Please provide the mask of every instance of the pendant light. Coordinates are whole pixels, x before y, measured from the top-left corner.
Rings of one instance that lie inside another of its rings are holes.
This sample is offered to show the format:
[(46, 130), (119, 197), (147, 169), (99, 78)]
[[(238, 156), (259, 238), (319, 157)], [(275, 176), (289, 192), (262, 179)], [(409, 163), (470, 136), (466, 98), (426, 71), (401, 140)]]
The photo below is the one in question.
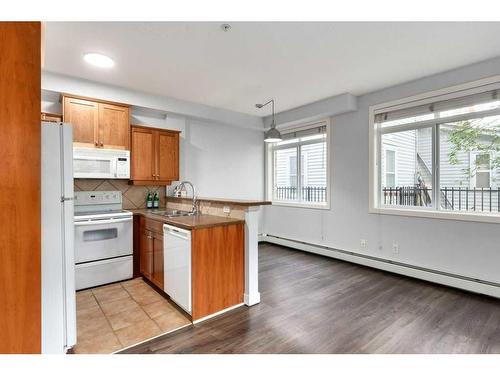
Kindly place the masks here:
[(271, 103), (272, 105), (272, 117), (271, 128), (267, 131), (265, 132), (265, 136), (264, 141), (270, 143), (274, 143), (282, 141), (282, 138), (280, 132), (276, 129), (275, 116), (274, 99), (272, 99), (267, 102), (263, 104), (256, 104), (255, 106), (260, 109), (267, 105)]

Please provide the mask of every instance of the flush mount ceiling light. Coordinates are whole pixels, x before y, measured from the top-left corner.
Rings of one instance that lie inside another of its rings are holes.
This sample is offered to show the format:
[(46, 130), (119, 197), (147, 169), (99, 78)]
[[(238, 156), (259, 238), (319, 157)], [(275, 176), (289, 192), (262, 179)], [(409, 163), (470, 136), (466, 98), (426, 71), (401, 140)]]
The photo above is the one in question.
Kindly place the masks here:
[(91, 52), (93, 53), (85, 53), (84, 56), (84, 60), (91, 65), (102, 68), (109, 68), (113, 67), (115, 63), (114, 62), (111, 58), (105, 55), (99, 53), (95, 53)]
[(274, 143), (282, 141), (282, 138), (280, 132), (276, 129), (275, 116), (275, 111), (274, 107), (275, 103), (273, 98), (267, 102), (263, 104), (255, 104), (256, 107), (260, 109), (267, 105), (271, 103), (272, 105), (272, 117), (271, 128), (267, 131), (265, 132), (265, 136), (264, 141), (270, 143)]

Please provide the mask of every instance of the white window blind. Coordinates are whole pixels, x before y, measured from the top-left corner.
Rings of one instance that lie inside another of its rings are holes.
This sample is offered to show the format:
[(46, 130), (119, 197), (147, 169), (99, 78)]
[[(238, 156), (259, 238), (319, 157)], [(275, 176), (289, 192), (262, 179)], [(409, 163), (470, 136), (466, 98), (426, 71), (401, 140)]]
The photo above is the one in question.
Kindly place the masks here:
[(427, 104), (393, 110), (382, 111), (375, 115), (375, 123), (382, 127), (387, 127), (422, 122), (438, 118), (440, 119), (467, 114), (472, 114), (500, 109), (500, 99), (498, 90), (492, 90), (484, 92), (446, 100), (439, 100)]

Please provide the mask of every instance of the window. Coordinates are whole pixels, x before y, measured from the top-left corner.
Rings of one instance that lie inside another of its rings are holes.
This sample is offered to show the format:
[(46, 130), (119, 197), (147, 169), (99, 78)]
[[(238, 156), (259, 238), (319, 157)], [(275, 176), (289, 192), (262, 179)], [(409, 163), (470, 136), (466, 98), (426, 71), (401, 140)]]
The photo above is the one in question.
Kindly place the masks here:
[(396, 186), (396, 151), (392, 149), (386, 149), (385, 152), (385, 182), (384, 186), (389, 187), (395, 188)]
[(500, 175), (500, 101), (498, 97), (500, 81), (496, 81), (487, 84), (469, 85), (467, 89), (455, 88), (426, 96), (371, 107), (371, 164), (370, 205), (372, 212), (407, 214), (422, 216), (436, 216), (467, 219), (476, 219), (477, 215), (500, 218), (500, 187), (497, 180)]
[(327, 208), (329, 204), (328, 169), (328, 121), (322, 121), (311, 125), (281, 131), (283, 140), (278, 143), (268, 145), (268, 194), (275, 204), (293, 205), (322, 208)]
[(382, 149), (386, 152), (381, 154), (381, 165), (383, 166), (384, 176), (382, 176), (380, 189), (382, 205), (401, 206), (428, 207), (432, 205), (432, 186), (433, 182), (432, 153), (432, 131), (430, 127), (421, 129), (401, 130), (389, 130), (380, 137)]
[(491, 153), (471, 153), (471, 163), (470, 170), (471, 178), (471, 188), (480, 188), (482, 189), (491, 187)]

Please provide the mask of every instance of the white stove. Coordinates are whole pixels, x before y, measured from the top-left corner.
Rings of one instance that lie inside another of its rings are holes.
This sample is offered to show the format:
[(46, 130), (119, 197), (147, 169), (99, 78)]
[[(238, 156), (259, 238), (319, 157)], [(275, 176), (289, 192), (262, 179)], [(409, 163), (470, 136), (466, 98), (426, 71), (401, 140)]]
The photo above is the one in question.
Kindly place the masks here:
[(75, 232), (75, 259), (76, 267), (75, 274), (77, 290), (83, 289), (132, 278), (133, 268), (132, 256), (133, 250), (133, 214), (122, 209), (122, 195), (120, 191), (85, 191), (83, 192), (75, 192), (74, 218)]

